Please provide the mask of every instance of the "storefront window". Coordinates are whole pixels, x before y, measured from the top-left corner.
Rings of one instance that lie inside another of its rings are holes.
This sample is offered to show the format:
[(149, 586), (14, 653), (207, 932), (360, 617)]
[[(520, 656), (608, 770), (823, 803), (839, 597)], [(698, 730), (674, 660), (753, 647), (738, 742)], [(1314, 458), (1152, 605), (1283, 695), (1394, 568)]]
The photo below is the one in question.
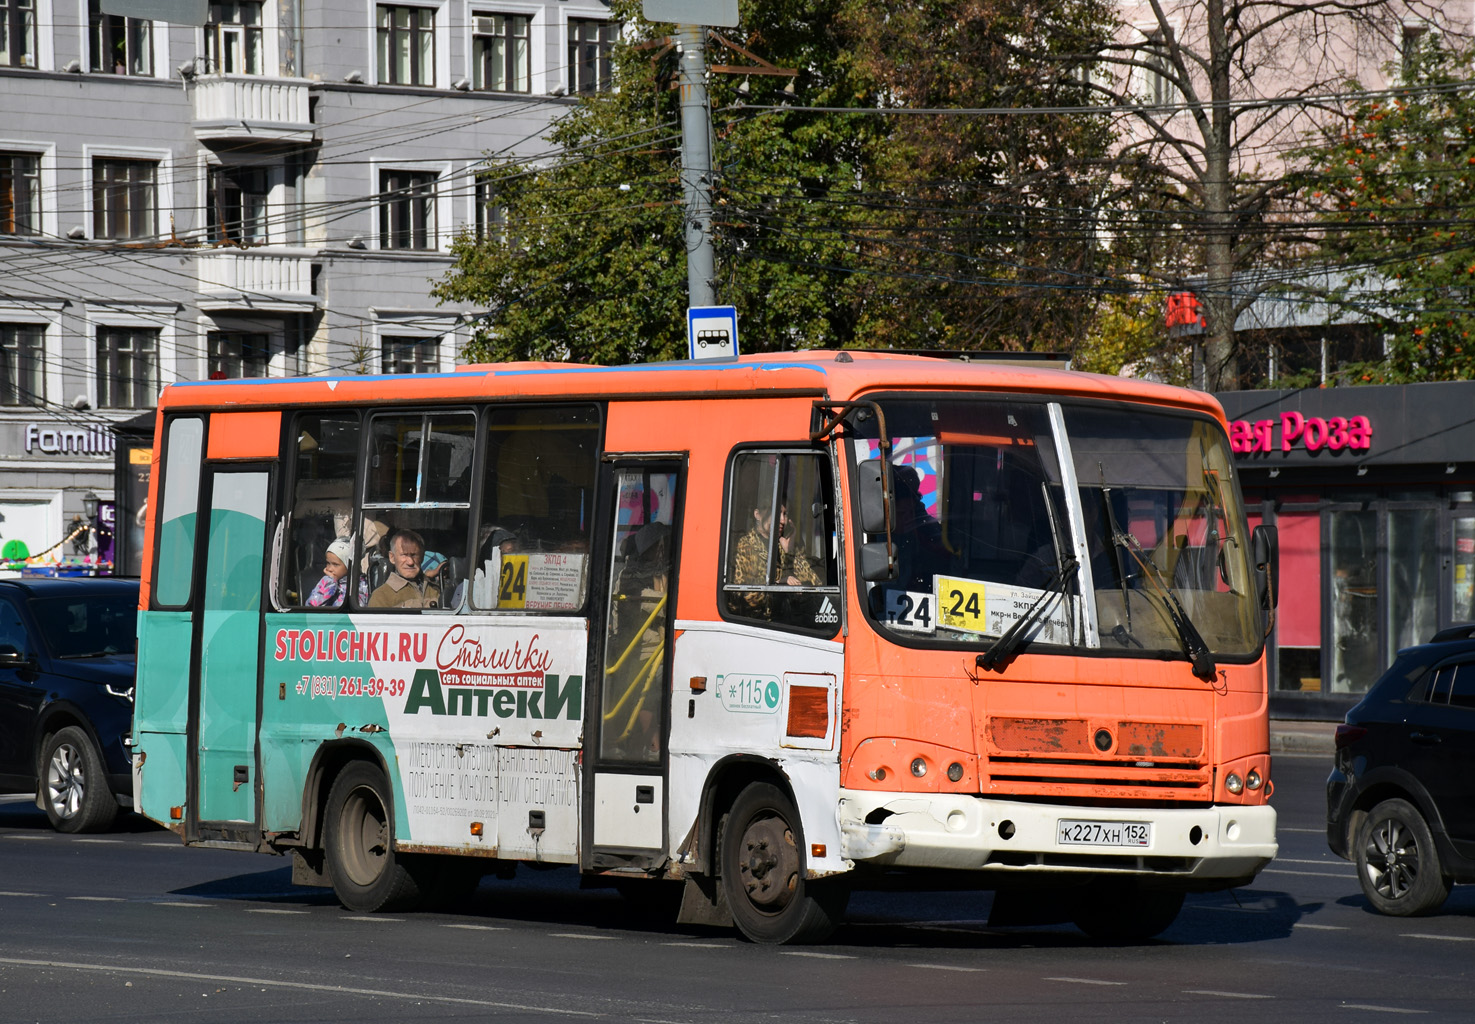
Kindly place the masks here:
[(1331, 666), (1330, 679), (1323, 679), (1323, 690), (1335, 693), (1355, 693), (1365, 691), (1378, 675), (1382, 667), (1379, 655), (1378, 620), (1378, 590), (1377, 512), (1358, 511), (1333, 511), (1328, 514), (1330, 558), (1330, 642)]
[(1468, 622), (1475, 618), (1475, 516), (1462, 515), (1452, 518), (1452, 574), (1451, 619), (1455, 622)]
[(1388, 655), (1390, 661), (1396, 651), (1402, 648), (1427, 642), (1438, 629), (1438, 571), (1437, 544), (1433, 541), (1438, 535), (1438, 511), (1432, 509), (1390, 509), (1388, 513), (1387, 617)]

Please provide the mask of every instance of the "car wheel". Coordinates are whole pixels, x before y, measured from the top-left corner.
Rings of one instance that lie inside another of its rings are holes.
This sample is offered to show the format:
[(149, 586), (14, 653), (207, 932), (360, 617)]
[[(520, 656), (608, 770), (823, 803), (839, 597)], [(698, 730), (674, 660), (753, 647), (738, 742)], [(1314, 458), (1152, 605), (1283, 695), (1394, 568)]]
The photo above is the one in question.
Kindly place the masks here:
[(118, 806), (108, 786), (101, 756), (84, 730), (76, 726), (69, 726), (59, 730), (48, 739), (42, 752), (40, 790), (44, 809), (53, 827), (60, 832), (71, 833), (97, 832), (107, 829), (115, 820)]
[(1388, 799), (1376, 805), (1361, 824), (1354, 845), (1359, 881), (1366, 897), (1378, 912), (1392, 916), (1415, 916), (1429, 913), (1439, 908), (1449, 895), (1450, 885), (1443, 872), (1430, 830), (1420, 812), (1405, 799)]
[(425, 871), (411, 871), (413, 861), (399, 856), (393, 846), (392, 793), (381, 769), (364, 761), (356, 761), (345, 767), (334, 782), (327, 800), (325, 826), (325, 857), (336, 896), (346, 909), (362, 912), (411, 909), (423, 902)]
[(751, 784), (739, 794), (726, 818), (721, 840), (721, 877), (733, 919), (742, 934), (753, 942), (771, 944), (819, 942), (833, 931), (848, 901), (848, 889), (841, 883), (806, 880), (803, 837), (797, 812), (789, 798), (772, 784)]
[(1106, 941), (1142, 941), (1156, 936), (1172, 925), (1181, 910), (1185, 895), (1182, 891), (1142, 888), (1132, 883), (1112, 882), (1091, 885), (1082, 892), (1072, 915), (1073, 923), (1090, 938)]

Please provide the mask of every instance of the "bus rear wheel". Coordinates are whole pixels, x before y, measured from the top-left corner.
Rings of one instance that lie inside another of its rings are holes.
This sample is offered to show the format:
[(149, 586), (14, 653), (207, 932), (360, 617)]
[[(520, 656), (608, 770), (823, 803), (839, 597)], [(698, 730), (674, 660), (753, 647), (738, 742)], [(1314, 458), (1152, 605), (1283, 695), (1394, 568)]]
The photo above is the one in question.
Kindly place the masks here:
[(829, 936), (843, 914), (849, 891), (841, 884), (806, 880), (803, 837), (798, 814), (788, 797), (772, 784), (754, 783), (741, 792), (728, 813), (721, 840), (722, 882), (734, 921), (741, 933), (752, 942), (771, 944), (818, 942)]
[(326, 806), (325, 854), (335, 894), (346, 909), (363, 912), (411, 909), (423, 899), (422, 881), (394, 850), (391, 790), (382, 770), (366, 762), (356, 761), (344, 768), (332, 785)]

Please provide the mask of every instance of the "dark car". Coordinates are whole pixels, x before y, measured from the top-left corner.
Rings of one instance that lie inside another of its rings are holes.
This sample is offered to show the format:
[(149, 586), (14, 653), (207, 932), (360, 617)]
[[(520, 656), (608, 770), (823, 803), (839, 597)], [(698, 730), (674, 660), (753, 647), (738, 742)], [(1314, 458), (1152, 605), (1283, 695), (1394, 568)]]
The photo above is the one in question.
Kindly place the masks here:
[(1346, 717), (1336, 733), (1335, 767), (1328, 780), (1328, 842), (1333, 852), (1356, 863), (1360, 885), (1375, 910), (1388, 915), (1407, 916), (1430, 913), (1444, 904), (1452, 884), (1475, 882), (1475, 624), (1440, 631), (1428, 644), (1406, 649)]
[(0, 579), (0, 792), (32, 792), (55, 828), (68, 833), (105, 830), (113, 821), (120, 806), (131, 806), (131, 771), (128, 741), (132, 721), (139, 583), (105, 578), (34, 579)]

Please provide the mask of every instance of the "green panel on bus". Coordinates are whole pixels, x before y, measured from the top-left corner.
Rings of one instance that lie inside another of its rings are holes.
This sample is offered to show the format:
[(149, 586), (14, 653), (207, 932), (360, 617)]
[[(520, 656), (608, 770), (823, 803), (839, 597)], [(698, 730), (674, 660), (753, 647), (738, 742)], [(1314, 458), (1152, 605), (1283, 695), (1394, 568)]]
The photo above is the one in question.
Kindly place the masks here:
[(143, 814), (157, 822), (168, 823), (171, 819), (171, 808), (184, 806), (187, 802), (186, 777), (186, 743), (183, 734), (138, 731), (136, 735), (136, 752), (146, 756), (140, 773), (141, 785), (139, 799)]
[(138, 651), (137, 674), (140, 684), (137, 688), (135, 711), (135, 731), (176, 734), (182, 746), (187, 725), (192, 633), (192, 617), (189, 612), (149, 611), (138, 616)]

